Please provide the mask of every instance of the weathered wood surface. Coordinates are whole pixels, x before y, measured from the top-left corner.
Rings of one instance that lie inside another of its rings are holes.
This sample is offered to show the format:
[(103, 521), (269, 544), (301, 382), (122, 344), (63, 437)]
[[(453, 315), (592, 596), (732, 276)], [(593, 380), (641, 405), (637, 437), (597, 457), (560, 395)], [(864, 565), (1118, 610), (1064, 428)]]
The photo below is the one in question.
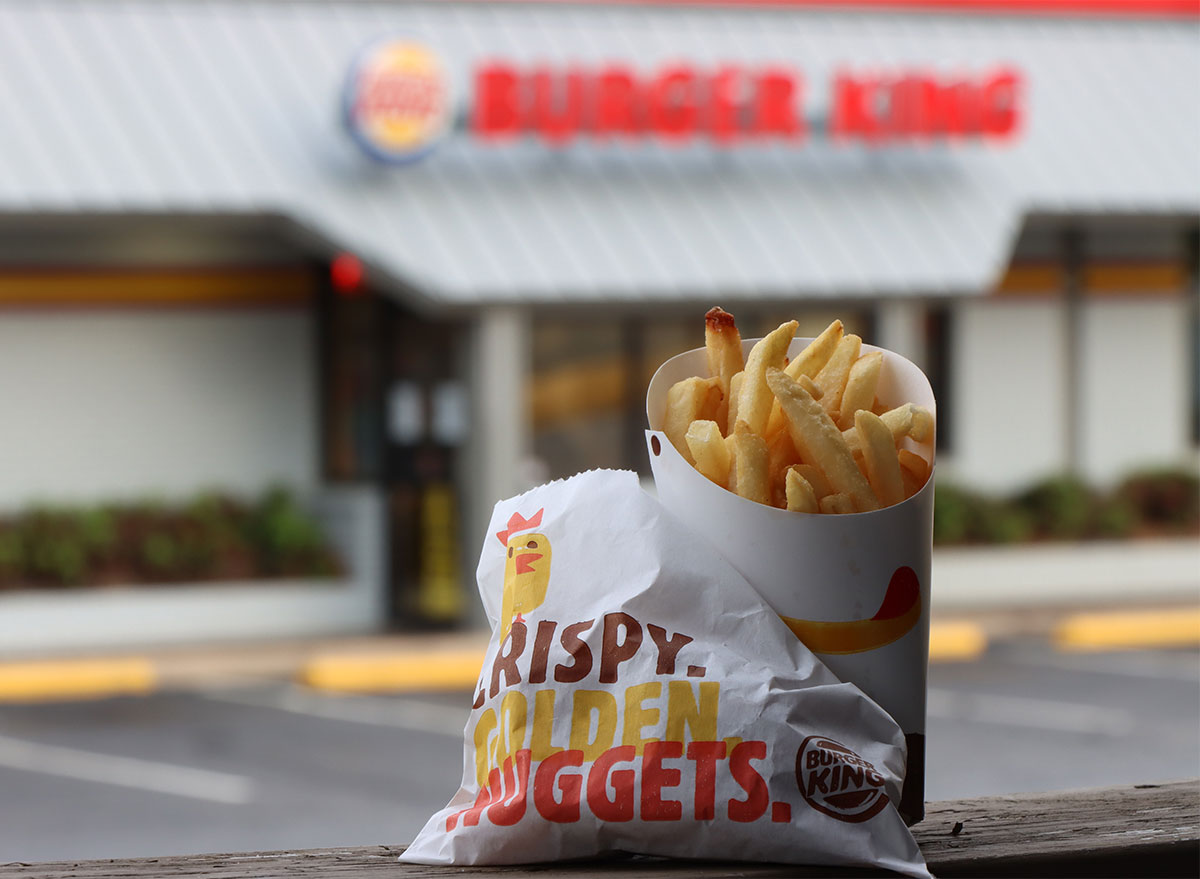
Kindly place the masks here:
[[(1200, 779), (1157, 785), (1133, 786), (1061, 793), (992, 797), (930, 804), (926, 819), (913, 830), (931, 869), (938, 877), (999, 876), (1200, 876)], [(676, 875), (704, 879), (830, 876), (869, 876), (890, 874), (765, 864), (682, 861), (641, 858), (502, 868), (431, 868), (397, 863), (402, 845), (365, 848), (166, 857), (145, 859), (0, 865), (0, 876), (10, 879), (171, 879), (178, 877), (214, 877), (218, 879), (302, 879), (316, 876), (421, 879), (451, 875), (566, 875), (612, 879), (662, 879)]]

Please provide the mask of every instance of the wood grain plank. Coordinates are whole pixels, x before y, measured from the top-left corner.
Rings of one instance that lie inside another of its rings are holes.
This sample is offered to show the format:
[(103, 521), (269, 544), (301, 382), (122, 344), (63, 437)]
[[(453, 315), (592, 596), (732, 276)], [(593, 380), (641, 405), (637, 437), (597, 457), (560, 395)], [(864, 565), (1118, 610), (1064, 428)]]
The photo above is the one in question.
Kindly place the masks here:
[[(1027, 876), (1200, 876), (1200, 779), (1160, 784), (961, 800), (930, 804), (925, 821), (913, 830), (932, 871), (940, 877)], [(341, 879), (386, 875), (411, 879), (453, 876), (560, 875), (614, 879), (662, 879), (678, 875), (703, 879), (882, 876), (888, 873), (738, 862), (701, 862), (640, 858), (511, 867), (437, 868), (397, 863), (402, 846), (377, 847), (32, 864), (0, 864), (0, 874), (7, 879), (177, 879), (184, 876), (219, 879), (301, 879), (326, 875)]]

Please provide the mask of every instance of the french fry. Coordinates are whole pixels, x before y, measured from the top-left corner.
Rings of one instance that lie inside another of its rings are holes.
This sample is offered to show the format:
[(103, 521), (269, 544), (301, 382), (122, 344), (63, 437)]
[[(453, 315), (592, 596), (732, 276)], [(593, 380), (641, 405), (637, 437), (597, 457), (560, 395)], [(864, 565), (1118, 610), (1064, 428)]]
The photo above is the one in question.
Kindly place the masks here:
[(782, 370), (786, 362), (787, 349), (798, 327), (797, 321), (792, 320), (782, 324), (754, 345), (747, 359), (737, 404), (737, 419), (746, 423), (750, 430), (761, 437), (765, 435), (772, 404), (771, 392), (766, 383), (766, 371), (771, 368)]
[(808, 376), (802, 374), (798, 379), (798, 383), (817, 401), (823, 396), (823, 392), (819, 386)]
[(786, 494), (786, 510), (810, 513), (816, 513), (820, 512), (819, 502), (812, 486), (795, 468), (789, 468), (785, 476)]
[(905, 491), (895, 443), (891, 431), (879, 416), (866, 410), (859, 410), (854, 417), (855, 427), (860, 437), (869, 482), (881, 505), (890, 506), (905, 500)]
[(798, 381), (802, 375), (813, 379), (826, 364), (843, 337), (844, 329), (841, 321), (836, 319), (788, 364), (785, 370), (789, 376)]
[(805, 461), (817, 465), (824, 473), (835, 492), (848, 495), (859, 512), (878, 509), (879, 503), (866, 479), (859, 470), (848, 446), (827, 412), (795, 381), (779, 369), (767, 369), (766, 379), (769, 387), (779, 401), (789, 424), (789, 430), (797, 450)]
[(720, 394), (719, 380), (714, 378), (704, 379), (692, 377), (677, 382), (668, 390), (666, 411), (663, 423), (663, 431), (678, 451), (694, 466), (695, 462), (686, 441), (686, 433), (692, 422), (698, 419), (706, 408), (713, 405), (712, 400)]
[(934, 421), (932, 413), (924, 407), (913, 404), (912, 417), (912, 426), (909, 434), (915, 442), (922, 443), (927, 441), (932, 437), (934, 426)]
[(736, 493), (736, 450), (734, 433), (731, 431), (724, 439), (725, 444), (730, 462), (729, 470), (725, 488), (731, 492)]
[[(843, 336), (844, 330), (842, 322), (836, 319), (785, 366), (785, 372), (804, 386), (815, 399), (819, 399), (822, 394), (813, 390), (817, 387), (811, 380), (826, 364)], [(787, 425), (779, 404), (776, 400), (772, 406), (765, 435), (770, 438)]]
[(855, 504), (847, 494), (836, 493), (838, 494), (832, 494), (820, 499), (819, 504), (820, 512), (826, 514), (848, 514), (856, 512)]
[(745, 375), (744, 371), (740, 371), (731, 377), (730, 386), (730, 391), (728, 401), (728, 409), (725, 424), (725, 435), (731, 437), (737, 420), (738, 402), (740, 391)]
[(801, 463), (788, 469), (794, 470), (811, 485), (818, 499), (835, 493), (824, 474), (818, 467), (810, 464)]
[[(709, 389), (697, 413), (697, 419), (717, 422), (720, 416), (724, 399), (718, 383)], [(716, 382), (711, 377), (708, 382)]]
[(695, 461), (695, 466), (698, 471), (715, 483), (723, 487), (728, 483), (731, 460), (730, 452), (716, 422), (711, 420), (696, 420), (691, 423), (685, 435), (686, 443)]
[(767, 477), (767, 447), (764, 439), (752, 431), (744, 421), (740, 420), (736, 423), (733, 435), (736, 493), (744, 498), (770, 506), (770, 495)]
[(900, 449), (897, 454), (899, 464), (901, 468), (901, 474), (904, 482), (906, 499), (919, 491), (925, 484), (929, 477), (930, 469), (928, 462), (921, 456), (908, 449)]
[(705, 344), (709, 375), (719, 379), (722, 394), (715, 420), (722, 426), (732, 424), (727, 415), (731, 399), (730, 379), (744, 368), (743, 348), (740, 335), (733, 315), (715, 306), (705, 314)]
[(851, 333), (842, 337), (829, 360), (812, 380), (824, 391), (820, 403), (827, 413), (835, 416), (839, 411), (842, 397), (851, 368), (861, 352), (861, 338)]
[[(910, 403), (906, 403), (880, 414), (880, 417), (892, 433), (894, 442), (898, 444), (905, 436), (911, 436), (916, 442), (925, 442), (932, 433), (933, 420), (932, 415), (926, 408)], [(861, 448), (857, 431), (852, 427), (842, 431), (843, 437), (852, 452)]]
[(785, 483), (787, 470), (793, 465), (799, 463), (799, 458), (788, 430), (782, 430), (767, 442), (768, 454), (768, 483), (771, 489), (772, 505), (782, 508), (786, 507)]
[(855, 425), (855, 413), (859, 410), (870, 410), (875, 398), (876, 389), (883, 362), (883, 352), (875, 351), (859, 357), (850, 368), (839, 409), (839, 416), (835, 419), (839, 427), (844, 430)]

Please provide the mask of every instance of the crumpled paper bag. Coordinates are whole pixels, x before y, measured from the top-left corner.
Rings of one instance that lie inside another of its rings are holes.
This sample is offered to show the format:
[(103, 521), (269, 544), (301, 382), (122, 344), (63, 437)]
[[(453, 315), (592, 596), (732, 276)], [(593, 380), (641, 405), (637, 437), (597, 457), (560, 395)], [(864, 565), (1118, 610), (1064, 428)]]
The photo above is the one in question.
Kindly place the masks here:
[(897, 811), (905, 756), (903, 735), (894, 721), (855, 686), (837, 681), (729, 564), (643, 490), (633, 472), (593, 471), (538, 487), (495, 506), (476, 576), (493, 630), (465, 733), (463, 780), (449, 804), (431, 818), (401, 860), (446, 865), (535, 863), (620, 852), (659, 856), (881, 867), (916, 877), (929, 877), (917, 845)]

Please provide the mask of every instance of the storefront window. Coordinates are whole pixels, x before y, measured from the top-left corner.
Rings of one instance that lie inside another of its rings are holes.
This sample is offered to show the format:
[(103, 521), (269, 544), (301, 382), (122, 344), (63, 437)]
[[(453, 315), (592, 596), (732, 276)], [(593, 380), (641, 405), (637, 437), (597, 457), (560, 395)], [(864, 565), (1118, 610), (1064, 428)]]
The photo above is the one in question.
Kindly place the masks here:
[(375, 296), (335, 296), (327, 293), (321, 309), (320, 332), (322, 336), (322, 383), (324, 387), (323, 427), (324, 467), (327, 478), (341, 481), (374, 479), (380, 475), (382, 435), (380, 396), (379, 330), (383, 305)]
[[(703, 308), (689, 313), (676, 312), (650, 317), (639, 315), (618, 320), (591, 315), (538, 319), (533, 326), (533, 376), (530, 395), (534, 458), (538, 478), (559, 478), (592, 468), (632, 469), (648, 477), (649, 464), (645, 448), (645, 391), (660, 363), (678, 353), (704, 345)], [(798, 336), (815, 336), (835, 318), (842, 319), (847, 331), (872, 340), (872, 313), (866, 309), (802, 309), (774, 306), (729, 308), (734, 311), (743, 339), (758, 338), (791, 318), (799, 322)]]
[(950, 452), (953, 446), (952, 420), (949, 416), (953, 403), (950, 362), (952, 326), (951, 309), (945, 305), (927, 308), (925, 319), (925, 338), (924, 369), (937, 403), (938, 417), (936, 436), (936, 447), (938, 452)]
[(629, 375), (636, 368), (625, 355), (625, 328), (620, 321), (602, 320), (535, 320), (533, 336), (533, 376), (530, 399), (534, 454), (546, 478), (557, 478), (590, 468), (622, 468), (630, 466), (625, 438), (631, 402), (628, 398)]

